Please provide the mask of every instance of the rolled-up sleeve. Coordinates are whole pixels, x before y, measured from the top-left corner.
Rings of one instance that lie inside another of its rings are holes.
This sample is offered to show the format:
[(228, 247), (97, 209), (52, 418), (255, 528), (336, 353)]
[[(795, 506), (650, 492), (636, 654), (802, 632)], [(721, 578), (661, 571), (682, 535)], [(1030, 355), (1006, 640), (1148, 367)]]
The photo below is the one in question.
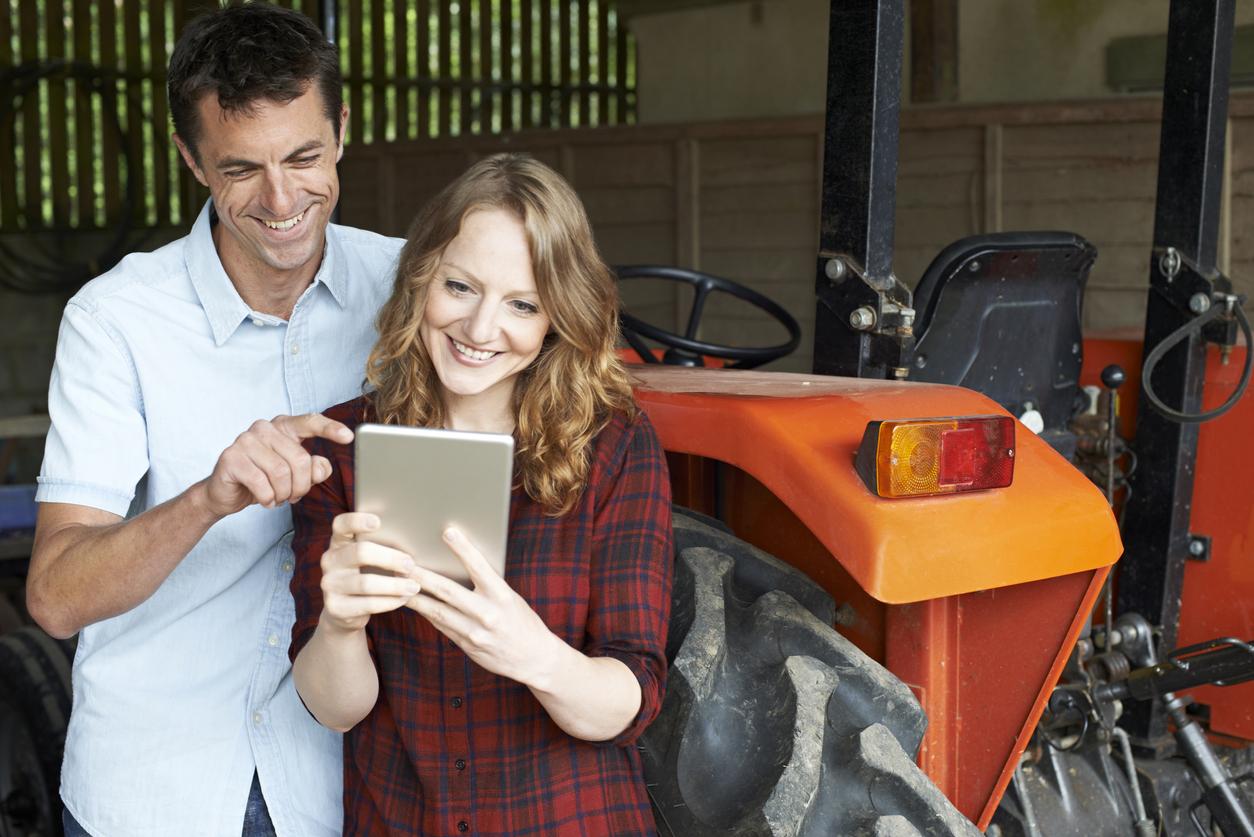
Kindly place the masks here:
[(672, 549), (670, 484), (664, 454), (653, 428), (643, 414), (629, 426), (617, 468), (607, 469), (603, 489), (598, 492), (585, 654), (619, 659), (632, 671), (641, 686), (641, 706), (635, 718), (618, 736), (601, 744), (621, 747), (632, 745), (660, 710), (666, 676), (665, 648), (671, 601)]
[(137, 485), (148, 469), (148, 439), (138, 377), (125, 344), (95, 313), (73, 300), (66, 307), (60, 326), (48, 400), (51, 421), (36, 496), (37, 501), (88, 506), (124, 516), (132, 503)]

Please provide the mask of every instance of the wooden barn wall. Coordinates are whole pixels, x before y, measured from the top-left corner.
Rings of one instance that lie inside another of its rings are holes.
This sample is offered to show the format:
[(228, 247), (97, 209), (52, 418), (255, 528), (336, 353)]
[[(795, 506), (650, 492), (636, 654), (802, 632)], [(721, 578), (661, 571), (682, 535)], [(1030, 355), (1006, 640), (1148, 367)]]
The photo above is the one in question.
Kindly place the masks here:
[[(778, 300), (798, 318), (804, 329), (802, 348), (775, 368), (808, 371), (812, 356), (813, 280), (823, 128), (821, 118), (805, 117), (742, 122), (523, 133), (500, 137), (384, 144), (349, 149), (341, 166), (343, 220), (348, 223), (401, 235), (421, 205), (476, 158), (503, 149), (527, 151), (557, 168), (572, 182), (586, 204), (602, 254), (611, 264), (658, 263), (686, 265), (739, 280)], [(1001, 230), (1064, 229), (1086, 236), (1100, 251), (1085, 297), (1084, 320), (1086, 330), (1139, 329), (1143, 321), (1156, 183), (1160, 106), (1153, 98), (1101, 102), (914, 109), (902, 113), (895, 239), (897, 274), (913, 286), (936, 252), (962, 236)], [(1243, 293), (1254, 291), (1254, 94), (1233, 96), (1220, 263)], [(716, 342), (768, 344), (782, 340), (783, 332), (743, 304), (730, 299), (713, 299), (708, 307), (702, 336)], [(685, 293), (669, 285), (629, 283), (623, 292), (631, 311), (660, 324), (678, 324), (685, 315)]]

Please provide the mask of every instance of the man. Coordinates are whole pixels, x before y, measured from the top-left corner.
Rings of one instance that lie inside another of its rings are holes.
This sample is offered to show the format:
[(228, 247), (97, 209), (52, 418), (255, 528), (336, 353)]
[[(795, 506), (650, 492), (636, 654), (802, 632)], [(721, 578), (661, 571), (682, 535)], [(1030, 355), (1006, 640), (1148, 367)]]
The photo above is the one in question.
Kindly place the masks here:
[(118, 837), (248, 834), (304, 837), (338, 834), (341, 827), (341, 739), (315, 723), (292, 687), (286, 648), (293, 619), (289, 507), (331, 472), (328, 461), (308, 456), (299, 442), (316, 434), (346, 444), (353, 434), (317, 412), (360, 393), (376, 310), (387, 295), (400, 241), (327, 223), (339, 193), (336, 171), (346, 124), (337, 54), (309, 19), (289, 10), (257, 4), (214, 11), (190, 23), (174, 50), (168, 74), (170, 108), (180, 155), (212, 195), (188, 236), (150, 254), (133, 254), (71, 299), (63, 316), (49, 400), (52, 422), (39, 486), (40, 516), (27, 586), (28, 610), (49, 633), (63, 638), (81, 632), (73, 673), (74, 699), (61, 781), (67, 834)]

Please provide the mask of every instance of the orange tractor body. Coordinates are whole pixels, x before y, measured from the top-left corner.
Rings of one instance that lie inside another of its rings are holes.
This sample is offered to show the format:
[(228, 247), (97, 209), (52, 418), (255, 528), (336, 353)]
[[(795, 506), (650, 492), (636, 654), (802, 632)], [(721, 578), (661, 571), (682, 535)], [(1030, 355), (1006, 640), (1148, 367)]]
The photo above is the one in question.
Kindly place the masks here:
[(888, 500), (872, 494), (855, 470), (854, 459), (868, 421), (1006, 413), (995, 402), (973, 391), (953, 386), (726, 370), (700, 370), (639, 366), (637, 397), (650, 416), (669, 455), (676, 502), (719, 517), (740, 537), (804, 571), (841, 603), (837, 628), (912, 688), (931, 721), (918, 759), (925, 771), (961, 812), (982, 827), (987, 825), (1121, 547), (1116, 522), (1101, 492), (1060, 455), (1022, 426), (1017, 433), (1013, 484), (1005, 488), (936, 497)]

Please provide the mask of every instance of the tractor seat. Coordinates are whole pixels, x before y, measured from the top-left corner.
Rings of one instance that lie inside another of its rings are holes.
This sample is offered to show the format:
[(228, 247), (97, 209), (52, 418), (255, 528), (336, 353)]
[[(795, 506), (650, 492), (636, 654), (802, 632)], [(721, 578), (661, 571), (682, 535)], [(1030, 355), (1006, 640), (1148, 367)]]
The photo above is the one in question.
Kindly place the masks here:
[(911, 380), (960, 385), (988, 395), (1018, 418), (1035, 409), (1043, 421), (1042, 436), (1068, 457), (1074, 452), (1074, 439), (1066, 428), (1075, 411), (1082, 357), (1081, 302), (1089, 271), (1097, 256), (1096, 249), (1085, 239), (1073, 233), (1045, 231), (988, 234), (961, 239), (943, 250), (925, 271), (914, 292), (916, 347)]

